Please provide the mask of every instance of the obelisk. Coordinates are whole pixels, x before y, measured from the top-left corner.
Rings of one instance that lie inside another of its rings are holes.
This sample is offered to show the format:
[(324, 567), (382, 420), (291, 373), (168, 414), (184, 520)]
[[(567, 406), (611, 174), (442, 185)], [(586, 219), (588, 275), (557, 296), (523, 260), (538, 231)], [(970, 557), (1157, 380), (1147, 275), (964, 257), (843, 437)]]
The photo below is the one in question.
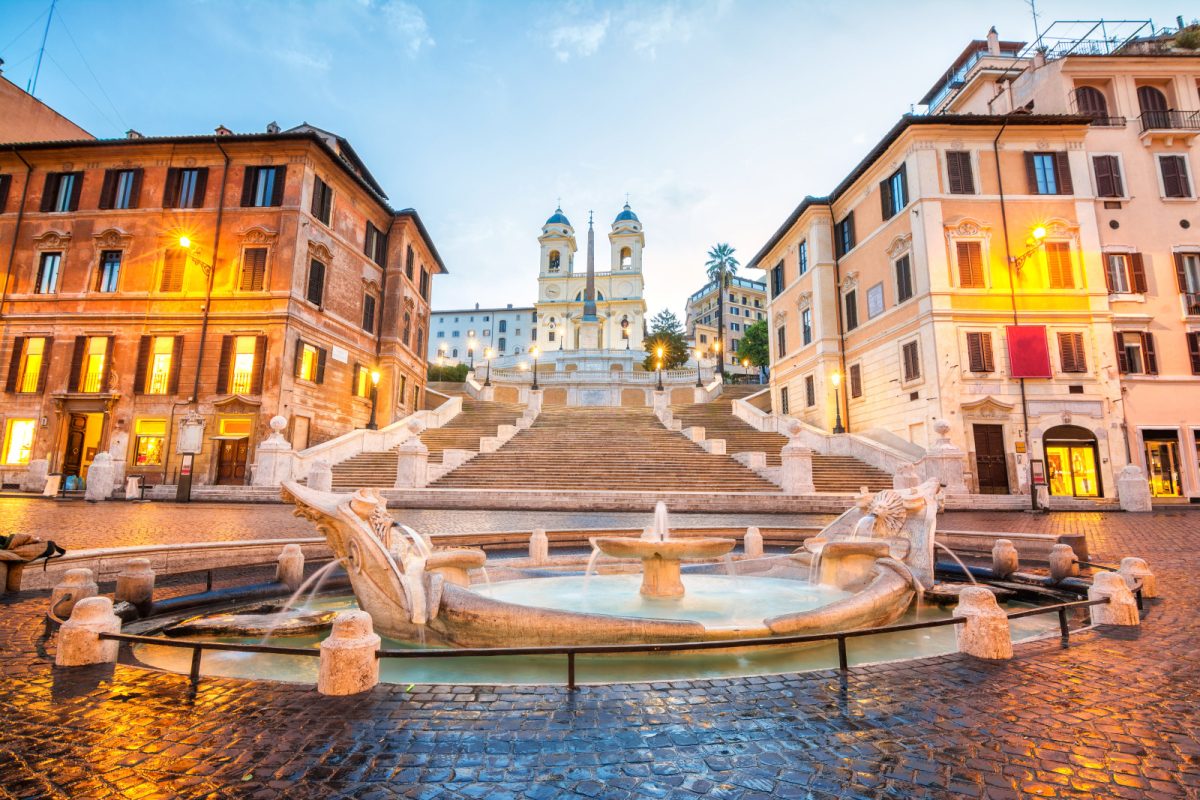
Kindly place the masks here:
[(595, 350), (600, 348), (600, 324), (597, 314), (596, 301), (593, 215), (589, 210), (588, 245), (586, 283), (584, 293), (583, 314), (578, 325), (579, 335), (579, 350)]

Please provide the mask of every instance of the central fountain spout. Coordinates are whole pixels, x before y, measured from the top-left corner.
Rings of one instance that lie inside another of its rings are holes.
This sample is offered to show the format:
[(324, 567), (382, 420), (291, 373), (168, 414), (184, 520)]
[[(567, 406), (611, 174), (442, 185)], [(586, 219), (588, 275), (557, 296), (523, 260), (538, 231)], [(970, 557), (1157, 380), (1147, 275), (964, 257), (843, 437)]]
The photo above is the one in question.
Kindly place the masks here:
[(680, 575), (681, 561), (685, 559), (712, 559), (727, 554), (737, 544), (735, 539), (699, 537), (676, 540), (670, 538), (666, 507), (663, 502), (656, 504), (654, 526), (645, 531), (641, 537), (597, 537), (592, 541), (596, 548), (607, 555), (622, 558), (637, 558), (643, 562), (643, 580), (640, 591), (643, 596), (658, 598), (678, 598), (684, 596), (685, 590)]

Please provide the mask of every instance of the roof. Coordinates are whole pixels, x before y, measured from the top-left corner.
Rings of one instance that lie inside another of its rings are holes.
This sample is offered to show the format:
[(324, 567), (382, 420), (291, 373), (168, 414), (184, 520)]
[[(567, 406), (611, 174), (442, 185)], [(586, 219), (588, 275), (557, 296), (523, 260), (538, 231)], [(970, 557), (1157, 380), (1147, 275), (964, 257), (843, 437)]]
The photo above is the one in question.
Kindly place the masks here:
[(439, 274), (450, 274), (436, 247), (417, 211), (412, 208), (407, 208), (393, 213), (396, 218), (410, 217), (414, 222), (429, 249), (432, 256), (439, 267)]
[[(919, 102), (923, 105), (928, 104), (943, 86), (978, 52), (983, 51), (984, 56), (988, 55), (988, 41), (977, 39), (971, 41), (958, 56), (947, 70), (943, 73)], [(1027, 43), (1023, 41), (999, 41), (998, 46), (1001, 53), (994, 57), (1005, 58), (1013, 58), (1016, 57), (1003, 51), (1015, 51), (1019, 54)]]
[(907, 129), (914, 126), (937, 125), (972, 127), (991, 126), (1047, 126), (1070, 125), (1087, 126), (1092, 121), (1089, 117), (1077, 115), (1041, 115), (1016, 113), (1004, 115), (947, 114), (943, 115), (904, 115), (835, 188), (831, 194), (824, 197), (806, 196), (745, 267), (751, 269), (767, 269), (758, 263), (778, 244), (804, 212), (815, 205), (829, 206), (841, 197), (891, 146)]
[(547, 219), (545, 225), (556, 224), (564, 224), (568, 226), (572, 226), (568, 219), (563, 213), (561, 207), (558, 207), (552, 216)]
[(640, 221), (636, 214), (632, 211), (628, 202), (624, 206), (622, 211), (618, 214), (614, 220), (614, 224), (621, 221)]
[(288, 130), (288, 132), (298, 132), (308, 130), (314, 131), (323, 136), (336, 141), (338, 154), (348, 162), (374, 189), (378, 195), (386, 198), (386, 193), (372, 175), (347, 139), (339, 135), (306, 123)]

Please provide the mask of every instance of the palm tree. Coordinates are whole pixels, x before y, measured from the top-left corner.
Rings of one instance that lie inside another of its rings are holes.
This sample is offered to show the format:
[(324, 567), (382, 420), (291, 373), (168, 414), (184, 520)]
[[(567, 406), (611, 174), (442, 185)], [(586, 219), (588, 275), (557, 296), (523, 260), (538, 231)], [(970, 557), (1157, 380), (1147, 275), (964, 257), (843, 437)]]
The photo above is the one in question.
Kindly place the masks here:
[[(723, 311), (725, 290), (729, 283), (729, 279), (736, 274), (740, 262), (734, 257), (735, 248), (726, 243), (719, 243), (708, 251), (708, 260), (705, 264), (709, 282), (717, 282), (717, 324), (718, 329), (717, 342), (724, 348), (724, 322)], [(725, 352), (719, 352), (717, 360), (717, 367), (719, 374), (724, 375), (724, 364)]]

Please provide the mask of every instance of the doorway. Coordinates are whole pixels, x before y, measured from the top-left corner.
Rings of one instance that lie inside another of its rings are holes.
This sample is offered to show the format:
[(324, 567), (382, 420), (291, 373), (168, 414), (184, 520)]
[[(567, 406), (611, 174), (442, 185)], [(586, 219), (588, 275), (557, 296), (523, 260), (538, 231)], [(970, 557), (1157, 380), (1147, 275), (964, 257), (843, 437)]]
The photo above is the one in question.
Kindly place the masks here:
[(973, 424), (973, 432), (975, 448), (976, 472), (978, 479), (980, 494), (1009, 494), (1009, 483), (1002, 425), (986, 424)]
[(233, 439), (219, 439), (217, 474), (216, 484), (221, 485), (244, 485), (246, 472), (249, 437)]
[(1102, 496), (1097, 440), (1092, 432), (1079, 426), (1063, 425), (1049, 429), (1044, 436), (1046, 468), (1050, 494), (1055, 496), (1094, 497)]
[(1178, 497), (1182, 496), (1179, 444), (1179, 437), (1175, 430), (1144, 430), (1143, 437), (1146, 454), (1147, 473), (1152, 497)]
[(69, 412), (62, 471), (65, 484), (67, 477), (74, 477), (81, 481), (86, 481), (87, 472), (99, 449), (104, 425), (104, 412)]

